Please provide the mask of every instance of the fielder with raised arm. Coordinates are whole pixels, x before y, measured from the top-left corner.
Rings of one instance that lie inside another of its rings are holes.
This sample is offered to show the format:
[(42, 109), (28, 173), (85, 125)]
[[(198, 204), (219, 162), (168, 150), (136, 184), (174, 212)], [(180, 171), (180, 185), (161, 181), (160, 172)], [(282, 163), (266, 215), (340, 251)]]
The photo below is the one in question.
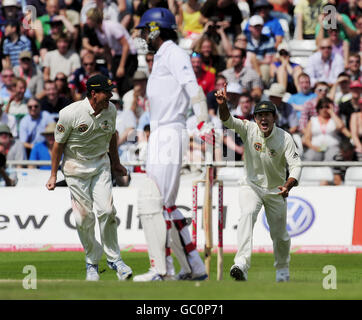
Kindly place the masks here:
[[(117, 150), (116, 123), (116, 107), (109, 101), (112, 96), (113, 85), (111, 80), (102, 75), (95, 75), (87, 80), (87, 97), (83, 100), (71, 104), (60, 111), (55, 133), (55, 141), (52, 151), (52, 164), (51, 175), (46, 185), (49, 190), (54, 190), (56, 186), (57, 171), (64, 152), (62, 169), (67, 185), (70, 189), (73, 213), (79, 237), (85, 252), (86, 268), (86, 281), (99, 281), (98, 264), (104, 251), (106, 255), (108, 266), (115, 271), (119, 280), (125, 280), (132, 276), (132, 269), (125, 264), (121, 258), (117, 235), (116, 210), (113, 204), (111, 173), (111, 165), (115, 175), (125, 176), (127, 172), (126, 168), (120, 164)], [(99, 223), (101, 244), (96, 240), (94, 228), (95, 224), (95, 213)]]
[(170, 254), (171, 247), (180, 264), (181, 270), (177, 277), (178, 280), (202, 280), (207, 278), (204, 264), (192, 242), (185, 218), (181, 212), (176, 208), (175, 203), (179, 187), (182, 158), (182, 136), (186, 131), (186, 113), (191, 103), (198, 119), (201, 136), (208, 141), (213, 140), (213, 129), (211, 124), (206, 122), (208, 118), (206, 99), (202, 89), (198, 84), (192, 67), (189, 55), (175, 43), (177, 39), (175, 16), (166, 8), (152, 8), (145, 12), (136, 28), (141, 29), (141, 36), (146, 42), (149, 50), (155, 52), (153, 68), (147, 83), (147, 95), (150, 106), (150, 121), (151, 133), (149, 138), (146, 170), (147, 176), (140, 187), (138, 197), (138, 212), (144, 231), (151, 267), (149, 272), (134, 277), (134, 281), (157, 281), (173, 274), (173, 264)]
[[(244, 159), (246, 170), (246, 186), (242, 186), (239, 195), (239, 202), (241, 214), (237, 229), (237, 245), (238, 249), (234, 260), (234, 264), (230, 270), (230, 276), (237, 280), (247, 280), (247, 274), (251, 263), (253, 227), (263, 204), (270, 230), (270, 235), (272, 239), (275, 260), (274, 265), (276, 269), (276, 282), (289, 281), (290, 239), (287, 229), (287, 203), (286, 199), (291, 188), (297, 185), (301, 172), (301, 161), (291, 135), (275, 125), (276, 117), (276, 106), (269, 101), (261, 101), (255, 106), (254, 113), (255, 123), (247, 120), (236, 119), (230, 115), (226, 102), (226, 84), (223, 89), (218, 90), (215, 94), (219, 108), (220, 118), (225, 126), (233, 130), (239, 134), (244, 143)], [(287, 164), (290, 176), (286, 179)]]

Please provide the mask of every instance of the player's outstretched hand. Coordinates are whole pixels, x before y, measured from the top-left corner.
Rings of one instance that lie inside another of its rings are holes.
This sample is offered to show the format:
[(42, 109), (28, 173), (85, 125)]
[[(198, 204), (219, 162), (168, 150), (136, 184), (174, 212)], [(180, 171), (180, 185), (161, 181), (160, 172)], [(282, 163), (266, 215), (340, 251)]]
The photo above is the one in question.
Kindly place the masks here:
[(215, 94), (216, 100), (218, 104), (222, 104), (226, 102), (226, 92), (227, 84), (225, 83), (223, 88), (218, 90)]
[(46, 186), (48, 190), (54, 190), (56, 186), (56, 177), (51, 176), (48, 181), (46, 185)]
[(279, 196), (280, 194), (283, 198), (287, 198), (289, 194), (289, 190), (286, 187), (282, 186), (278, 186), (278, 189), (281, 190), (278, 194)]

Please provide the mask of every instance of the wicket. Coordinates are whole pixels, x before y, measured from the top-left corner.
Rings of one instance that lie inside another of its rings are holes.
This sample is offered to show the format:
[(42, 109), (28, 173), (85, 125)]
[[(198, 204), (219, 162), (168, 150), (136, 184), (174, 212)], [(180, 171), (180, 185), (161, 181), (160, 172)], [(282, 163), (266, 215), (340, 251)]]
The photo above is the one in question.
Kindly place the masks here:
[[(223, 272), (223, 182), (220, 180), (213, 180), (212, 166), (207, 168), (206, 180), (193, 181), (192, 198), (192, 210), (193, 214), (192, 219), (192, 241), (196, 248), (197, 246), (197, 224), (198, 192), (198, 183), (205, 183), (205, 192), (204, 196), (205, 198), (203, 210), (203, 216), (205, 236), (205, 265), (207, 274), (210, 275), (211, 253), (213, 245), (212, 242), (212, 190), (214, 183), (218, 183), (218, 237), (217, 260), (217, 280), (222, 280)], [(209, 184), (209, 191), (208, 189)]]

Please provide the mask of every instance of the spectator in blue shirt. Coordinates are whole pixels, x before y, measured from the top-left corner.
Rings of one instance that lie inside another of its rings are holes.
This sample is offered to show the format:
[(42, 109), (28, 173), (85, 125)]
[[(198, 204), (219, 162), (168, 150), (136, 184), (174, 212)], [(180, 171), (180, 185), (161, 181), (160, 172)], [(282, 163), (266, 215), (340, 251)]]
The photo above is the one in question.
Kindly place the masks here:
[[(56, 126), (56, 122), (50, 122), (41, 134), (45, 139), (44, 141), (35, 144), (30, 154), (29, 160), (51, 160), (51, 151), (53, 147), (55, 139), (54, 138), (54, 134)], [(42, 166), (38, 166), (38, 169), (45, 170), (51, 170), (51, 166), (43, 165)], [(29, 168), (35, 168), (35, 166), (29, 166)]]
[(288, 103), (292, 105), (293, 107), (297, 112), (298, 119), (300, 119), (301, 112), (305, 103), (306, 102), (316, 97), (317, 96), (313, 91), (312, 89), (309, 75), (305, 73), (301, 73), (298, 77), (298, 82), (299, 92), (290, 96)]
[(32, 51), (31, 45), (31, 41), (25, 36), (20, 34), (20, 24), (17, 20), (6, 21), (5, 32), (5, 39), (3, 45), (3, 68), (8, 67), (14, 67), (19, 65), (19, 56), (22, 51)]
[[(277, 48), (282, 41), (285, 34), (279, 21), (277, 18), (273, 18), (270, 14), (270, 12), (274, 7), (266, 0), (258, 0), (254, 3), (253, 7), (255, 11), (255, 14), (260, 16), (263, 18), (264, 22), (262, 33), (263, 34), (269, 37), (273, 37), (275, 41), (275, 47)], [(249, 26), (248, 22), (245, 27), (244, 32), (246, 34), (250, 33)]]
[(247, 45), (246, 50), (255, 54), (259, 70), (257, 70), (261, 76), (264, 83), (268, 86), (270, 78), (270, 65), (276, 52), (275, 46), (275, 42), (273, 37), (269, 37), (261, 33), (264, 23), (263, 18), (258, 15), (255, 15), (250, 18), (249, 23), (250, 34), (247, 37)]

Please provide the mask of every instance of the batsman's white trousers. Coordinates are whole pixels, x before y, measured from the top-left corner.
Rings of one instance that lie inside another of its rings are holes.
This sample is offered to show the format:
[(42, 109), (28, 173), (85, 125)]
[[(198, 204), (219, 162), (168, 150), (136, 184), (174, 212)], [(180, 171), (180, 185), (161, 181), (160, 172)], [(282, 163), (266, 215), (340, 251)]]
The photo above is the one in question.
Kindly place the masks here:
[(287, 201), (281, 196), (276, 194), (281, 191), (277, 188), (271, 190), (267, 190), (254, 185), (252, 186), (240, 186), (239, 197), (239, 204), (241, 213), (237, 228), (237, 252), (233, 262), (245, 270), (249, 269), (251, 264), (252, 245), (253, 229), (259, 212), (264, 204), (267, 221), (270, 229), (270, 235), (273, 242), (274, 257), (275, 259), (274, 266), (278, 269), (289, 267), (290, 255), (290, 237), (287, 231), (286, 225), (287, 209)]
[[(120, 257), (120, 249), (118, 244), (116, 214), (116, 210), (113, 203), (111, 174), (109, 156), (106, 154), (97, 161), (84, 162), (71, 160), (71, 163), (65, 164), (63, 169), (66, 181), (71, 193), (73, 214), (76, 222), (76, 226), (80, 240), (85, 252), (86, 259), (86, 263), (97, 264), (101, 258), (104, 250), (108, 261), (113, 262), (117, 261)], [(95, 215), (99, 222), (101, 244), (95, 239)], [(67, 167), (69, 172), (70, 166), (75, 175), (67, 175)]]

